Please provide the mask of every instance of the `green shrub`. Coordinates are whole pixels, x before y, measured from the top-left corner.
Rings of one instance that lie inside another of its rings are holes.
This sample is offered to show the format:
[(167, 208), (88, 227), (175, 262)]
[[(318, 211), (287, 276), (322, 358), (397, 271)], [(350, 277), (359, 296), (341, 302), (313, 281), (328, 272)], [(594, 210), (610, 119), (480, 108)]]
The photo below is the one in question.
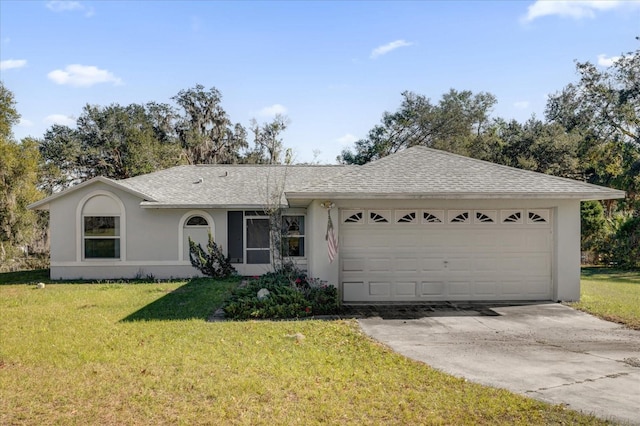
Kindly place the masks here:
[(221, 248), (214, 241), (210, 231), (208, 237), (207, 251), (205, 251), (200, 244), (196, 244), (189, 236), (189, 255), (191, 264), (205, 275), (214, 278), (221, 279), (229, 277), (237, 273), (232, 265), (229, 258), (224, 255)]
[[(224, 309), (227, 318), (236, 320), (247, 319), (279, 319), (302, 318), (317, 315), (335, 314), (339, 311), (338, 296), (337, 288), (321, 282), (317, 279), (310, 279), (300, 272), (293, 274), (289, 271), (277, 270), (249, 280), (246, 286), (236, 288)], [(263, 288), (269, 290), (269, 295), (262, 300), (258, 300), (257, 293)]]

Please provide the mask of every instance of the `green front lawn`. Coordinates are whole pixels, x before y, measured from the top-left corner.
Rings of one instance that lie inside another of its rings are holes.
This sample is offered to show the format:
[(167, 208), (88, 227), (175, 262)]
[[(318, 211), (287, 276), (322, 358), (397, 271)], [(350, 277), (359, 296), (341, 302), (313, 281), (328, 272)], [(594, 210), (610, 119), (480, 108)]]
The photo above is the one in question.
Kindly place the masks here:
[(581, 301), (569, 304), (571, 306), (610, 321), (621, 323), (640, 331), (640, 272), (627, 271), (605, 268), (584, 268), (582, 272), (581, 289)]
[(234, 284), (201, 279), (184, 283), (104, 284), (47, 284), (43, 290), (31, 285), (0, 285), (0, 424), (321, 424), (605, 424), (598, 419), (503, 391), (481, 386), (440, 373), (421, 363), (408, 360), (362, 335), (354, 321), (205, 322), (212, 309), (224, 300)]

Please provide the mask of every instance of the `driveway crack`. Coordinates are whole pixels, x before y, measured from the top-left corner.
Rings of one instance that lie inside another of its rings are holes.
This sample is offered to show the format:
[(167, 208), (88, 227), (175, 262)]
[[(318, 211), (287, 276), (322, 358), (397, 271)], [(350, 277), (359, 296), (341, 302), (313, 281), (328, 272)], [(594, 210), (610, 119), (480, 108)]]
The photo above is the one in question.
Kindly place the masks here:
[(565, 387), (570, 386), (577, 385), (590, 382), (594, 382), (605, 379), (614, 379), (620, 377), (629, 375), (629, 373), (623, 372), (615, 373), (606, 375), (592, 379), (579, 380), (567, 383), (564, 383), (556, 386), (544, 387), (539, 388), (535, 390), (528, 390), (524, 393), (534, 393), (541, 392), (553, 389)]

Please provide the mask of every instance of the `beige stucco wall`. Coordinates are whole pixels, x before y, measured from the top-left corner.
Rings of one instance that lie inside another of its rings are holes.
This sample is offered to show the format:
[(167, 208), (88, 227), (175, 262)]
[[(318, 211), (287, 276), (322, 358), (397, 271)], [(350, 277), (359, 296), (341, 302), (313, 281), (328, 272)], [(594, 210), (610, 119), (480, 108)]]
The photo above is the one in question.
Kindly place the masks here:
[[(181, 219), (195, 210), (187, 209), (144, 209), (139, 206), (141, 199), (131, 194), (100, 182), (96, 182), (52, 201), (50, 207), (51, 251), (51, 279), (93, 279), (145, 277), (150, 276), (160, 279), (199, 276), (199, 272), (180, 256), (183, 243), (181, 237), (182, 228)], [(121, 219), (121, 260), (83, 260), (81, 250), (81, 230), (78, 220), (84, 201), (93, 194), (106, 194), (111, 195), (122, 202), (124, 209)], [(214, 240), (225, 248), (227, 240), (226, 210), (205, 210), (213, 220)]]

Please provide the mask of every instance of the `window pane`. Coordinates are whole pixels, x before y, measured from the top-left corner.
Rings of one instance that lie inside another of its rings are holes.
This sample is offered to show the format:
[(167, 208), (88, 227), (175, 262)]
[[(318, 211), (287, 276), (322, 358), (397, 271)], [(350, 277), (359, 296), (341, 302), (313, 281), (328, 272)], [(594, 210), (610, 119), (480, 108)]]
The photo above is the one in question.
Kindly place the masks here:
[(111, 258), (120, 259), (120, 239), (85, 239), (85, 258)]
[(84, 218), (84, 236), (119, 236), (119, 217), (107, 216), (88, 216)]
[(190, 218), (189, 218), (187, 222), (186, 221), (186, 226), (207, 226), (208, 224), (207, 220), (204, 218), (200, 216), (194, 216)]
[(283, 235), (292, 236), (304, 235), (304, 216), (282, 216), (282, 231)]
[(270, 264), (270, 250), (247, 250), (247, 264)]
[(289, 237), (287, 238), (283, 238), (283, 256), (288, 257), (304, 257), (304, 237)]
[(269, 219), (247, 219), (247, 248), (270, 248), (269, 235)]

